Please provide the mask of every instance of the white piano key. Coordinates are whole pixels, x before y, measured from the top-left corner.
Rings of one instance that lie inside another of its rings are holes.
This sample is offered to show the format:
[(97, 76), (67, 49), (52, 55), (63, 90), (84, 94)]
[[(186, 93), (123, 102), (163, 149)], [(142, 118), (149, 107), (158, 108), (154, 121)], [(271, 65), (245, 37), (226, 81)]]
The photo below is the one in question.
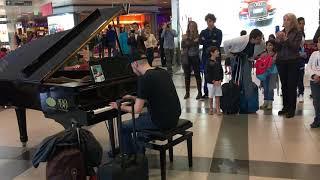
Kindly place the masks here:
[[(93, 110), (94, 115), (104, 112), (111, 110), (112, 110), (112, 107), (110, 106), (105, 106), (105, 107)], [(131, 103), (129, 102), (126, 102), (122, 103), (122, 105), (127, 105)]]

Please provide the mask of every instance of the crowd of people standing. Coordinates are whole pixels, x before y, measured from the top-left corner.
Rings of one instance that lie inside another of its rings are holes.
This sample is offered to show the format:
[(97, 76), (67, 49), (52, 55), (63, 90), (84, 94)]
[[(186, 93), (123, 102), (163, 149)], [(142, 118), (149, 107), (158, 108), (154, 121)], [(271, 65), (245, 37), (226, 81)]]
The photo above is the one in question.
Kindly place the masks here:
[[(289, 13), (283, 16), (283, 29), (275, 33), (270, 35), (265, 43), (263, 32), (258, 29), (254, 29), (248, 35), (245, 30), (241, 32), (239, 37), (223, 41), (224, 53), (226, 54), (225, 73), (227, 75), (231, 74), (233, 80), (236, 76), (236, 71), (238, 65), (234, 58), (240, 54), (245, 55), (249, 62), (250, 79), (252, 75), (251, 71), (255, 67), (254, 64), (261, 64), (267, 62), (267, 67), (256, 75), (261, 81), (261, 86), (263, 89), (264, 101), (259, 109), (268, 110), (273, 110), (272, 104), (274, 100), (274, 89), (279, 86), (278, 79), (280, 79), (281, 85), (281, 91), (283, 108), (277, 114), (289, 118), (295, 117), (297, 99), (303, 103), (304, 95), (304, 88), (305, 66), (311, 76), (311, 88), (314, 106), (316, 115), (311, 127), (320, 127), (319, 92), (320, 83), (319, 78), (320, 72), (319, 51), (315, 51), (309, 58), (304, 49), (305, 37), (304, 29), (305, 21), (303, 17), (297, 18), (293, 13)], [(205, 17), (208, 27), (200, 33), (198, 33), (197, 22), (190, 21), (186, 32), (182, 37), (182, 62), (184, 71), (186, 92), (184, 99), (190, 98), (190, 82), (192, 69), (196, 79), (198, 94), (195, 99), (204, 99), (209, 96), (210, 101), (209, 114), (213, 114), (213, 98), (215, 98), (216, 104), (216, 112), (220, 115), (219, 97), (223, 96), (221, 89), (221, 84), (223, 80), (223, 70), (221, 64), (221, 57), (222, 31), (215, 26), (216, 18), (213, 14), (209, 14)], [(199, 46), (203, 45), (202, 56), (200, 59)], [(202, 77), (204, 78), (204, 83), (202, 88)], [(316, 36), (314, 43), (318, 40)], [(257, 67), (257, 71), (262, 70)], [(319, 35), (320, 30), (316, 31)], [(200, 76), (202, 72), (204, 76)]]

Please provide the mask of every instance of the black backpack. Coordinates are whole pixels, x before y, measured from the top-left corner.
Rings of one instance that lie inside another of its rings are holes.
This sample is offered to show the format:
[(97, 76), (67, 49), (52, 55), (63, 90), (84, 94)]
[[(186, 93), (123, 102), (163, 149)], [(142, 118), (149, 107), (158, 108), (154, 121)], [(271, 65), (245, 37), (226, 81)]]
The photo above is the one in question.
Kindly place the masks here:
[(66, 147), (58, 150), (56, 152), (53, 157), (49, 160), (48, 161), (46, 168), (46, 179), (49, 180), (86, 180), (86, 169), (85, 165), (84, 158), (78, 147)]

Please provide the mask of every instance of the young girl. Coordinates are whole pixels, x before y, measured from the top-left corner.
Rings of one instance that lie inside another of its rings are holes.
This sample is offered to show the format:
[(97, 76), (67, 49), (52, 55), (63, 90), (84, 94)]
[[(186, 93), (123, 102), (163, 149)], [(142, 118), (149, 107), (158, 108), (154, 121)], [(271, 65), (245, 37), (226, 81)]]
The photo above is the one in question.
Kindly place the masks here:
[(315, 111), (315, 116), (314, 121), (311, 125), (310, 124), (311, 128), (316, 128), (320, 127), (320, 36), (318, 39), (317, 48), (318, 46), (318, 51), (313, 52), (311, 56), (310, 57), (307, 67), (307, 70), (311, 76), (310, 86), (311, 88), (311, 92), (313, 99), (313, 103)]
[(270, 61), (270, 65), (264, 74), (265, 74), (264, 78), (262, 81), (262, 83), (264, 91), (264, 102), (262, 106), (260, 106), (260, 109), (267, 110), (272, 110), (272, 106), (274, 99), (274, 89), (276, 88), (277, 76), (277, 72), (275, 64), (275, 59), (276, 55), (275, 46), (276, 45), (274, 40), (271, 40), (266, 42), (266, 52), (262, 54), (258, 60), (258, 61), (263, 59), (270, 58), (271, 62)]
[(210, 105), (210, 109), (209, 114), (212, 115), (213, 113), (213, 99), (215, 96), (216, 111), (218, 115), (221, 115), (220, 108), (220, 98), (222, 95), (221, 83), (223, 79), (223, 71), (221, 63), (216, 59), (219, 57), (219, 49), (216, 47), (211, 47), (209, 48), (210, 56), (210, 61), (207, 63), (206, 72), (205, 76), (208, 83), (208, 93)]

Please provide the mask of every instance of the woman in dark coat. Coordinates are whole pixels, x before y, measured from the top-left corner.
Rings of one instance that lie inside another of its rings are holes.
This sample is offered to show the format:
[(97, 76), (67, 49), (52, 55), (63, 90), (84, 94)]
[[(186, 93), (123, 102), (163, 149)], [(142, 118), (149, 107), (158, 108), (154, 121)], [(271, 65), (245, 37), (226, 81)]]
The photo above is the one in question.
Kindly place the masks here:
[(298, 29), (298, 22), (296, 17), (294, 14), (288, 13), (283, 18), (283, 25), (284, 29), (276, 34), (276, 39), (278, 47), (276, 62), (282, 86), (283, 104), (283, 109), (278, 112), (278, 115), (284, 115), (288, 118), (294, 117), (296, 109), (297, 94), (296, 92), (298, 79), (299, 69), (299, 61), (300, 59), (299, 50), (302, 39), (302, 33)]
[(186, 93), (184, 99), (188, 99), (190, 96), (190, 87), (191, 73), (193, 69), (194, 73), (196, 80), (197, 84), (198, 94), (196, 98), (197, 100), (201, 98), (202, 97), (201, 88), (200, 64), (199, 51), (199, 35), (197, 26), (196, 22), (192, 21), (190, 21), (188, 25), (187, 31), (185, 35), (183, 35), (182, 40), (182, 44), (184, 59), (182, 63), (183, 65), (185, 80)]

